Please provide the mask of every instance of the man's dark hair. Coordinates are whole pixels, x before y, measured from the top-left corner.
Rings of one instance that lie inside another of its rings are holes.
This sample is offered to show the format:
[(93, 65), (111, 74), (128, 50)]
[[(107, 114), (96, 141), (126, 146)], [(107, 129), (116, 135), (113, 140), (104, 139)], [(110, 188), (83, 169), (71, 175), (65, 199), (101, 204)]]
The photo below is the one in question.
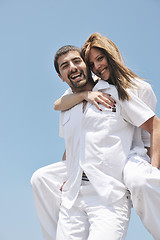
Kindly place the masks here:
[(81, 52), (79, 48), (71, 45), (67, 45), (62, 47), (56, 52), (54, 59), (54, 64), (55, 70), (56, 70), (58, 74), (60, 74), (58, 62), (58, 58), (63, 55), (69, 52), (70, 51), (75, 51), (79, 52), (79, 53), (81, 57)]

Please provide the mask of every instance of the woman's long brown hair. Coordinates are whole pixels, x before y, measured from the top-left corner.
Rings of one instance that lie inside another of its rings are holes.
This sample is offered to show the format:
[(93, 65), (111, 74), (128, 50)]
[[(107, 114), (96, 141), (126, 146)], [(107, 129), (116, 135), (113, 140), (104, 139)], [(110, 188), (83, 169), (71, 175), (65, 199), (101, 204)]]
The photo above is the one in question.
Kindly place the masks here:
[(110, 70), (110, 76), (109, 83), (110, 83), (116, 86), (118, 93), (120, 99), (125, 100), (129, 100), (129, 96), (127, 90), (127, 88), (132, 88), (136, 85), (135, 81), (132, 80), (135, 78), (140, 78), (127, 67), (124, 63), (121, 55), (119, 50), (115, 44), (109, 39), (105, 37), (98, 33), (93, 33), (95, 34), (90, 35), (81, 50), (82, 54), (83, 57), (88, 67), (90, 66), (89, 59), (90, 48), (96, 48), (102, 51), (105, 55), (107, 59)]

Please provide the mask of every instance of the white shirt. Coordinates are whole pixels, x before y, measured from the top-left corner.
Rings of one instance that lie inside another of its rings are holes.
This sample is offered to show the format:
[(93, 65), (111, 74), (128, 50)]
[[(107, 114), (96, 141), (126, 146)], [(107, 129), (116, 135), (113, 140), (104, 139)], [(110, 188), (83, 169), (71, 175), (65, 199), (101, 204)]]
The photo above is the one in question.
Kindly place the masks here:
[[(135, 82), (138, 87), (139, 88), (135, 87), (134, 92), (150, 109), (155, 112), (156, 108), (157, 99), (152, 89), (151, 85), (143, 80), (137, 78), (136, 77)], [(145, 147), (150, 147), (150, 134), (146, 131), (140, 128), (135, 128), (135, 133), (134, 133), (132, 145), (130, 153), (131, 154), (135, 152), (140, 155), (144, 155), (145, 154), (147, 150), (141, 147), (142, 142)], [(142, 141), (141, 143), (141, 139), (142, 137)]]
[(153, 111), (146, 106), (133, 92), (129, 90), (131, 98), (129, 101), (120, 101), (118, 98), (118, 94), (115, 87), (102, 80), (97, 83), (93, 89), (93, 91), (102, 91), (111, 94), (116, 101), (116, 112), (112, 112), (111, 110), (101, 106), (103, 110), (101, 113), (95, 106), (89, 103), (87, 104), (84, 114), (83, 111), (83, 104), (81, 103), (69, 110), (61, 113), (60, 130), (61, 136), (64, 136), (66, 147), (66, 160), (68, 179), (63, 189), (62, 203), (68, 208), (72, 206), (78, 194), (81, 182), (82, 172), (84, 171), (97, 192), (105, 202), (112, 203), (118, 200), (124, 195), (126, 190), (122, 180), (122, 171), (129, 155), (132, 144), (133, 137), (136, 125), (138, 127), (155, 115)]
[[(147, 82), (138, 78), (133, 79), (133, 80), (136, 84), (135, 88), (134, 89), (134, 93), (150, 108), (154, 113), (156, 109), (157, 99), (150, 84)], [(140, 144), (139, 139), (139, 135), (141, 131), (141, 136), (143, 144), (146, 147), (150, 147), (150, 134), (146, 131), (145, 130), (140, 128), (136, 128), (135, 131), (133, 138), (132, 146), (131, 149), (131, 153), (133, 153), (132, 149), (137, 148), (136, 151), (140, 153), (139, 154), (143, 155), (146, 151), (144, 148), (142, 152), (138, 148)], [(65, 91), (64, 95), (72, 94), (72, 92), (71, 88), (70, 88)], [(94, 78), (95, 82), (97, 79), (96, 75)], [(141, 149), (142, 151), (142, 148)]]

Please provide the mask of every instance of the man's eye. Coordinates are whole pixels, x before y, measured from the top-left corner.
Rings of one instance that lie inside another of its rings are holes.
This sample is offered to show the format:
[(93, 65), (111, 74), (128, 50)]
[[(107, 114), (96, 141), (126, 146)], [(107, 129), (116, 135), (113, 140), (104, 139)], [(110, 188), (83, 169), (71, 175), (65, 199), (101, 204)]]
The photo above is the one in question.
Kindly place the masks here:
[(68, 65), (63, 65), (62, 69), (66, 69)]
[(81, 60), (75, 60), (75, 62), (73, 63), (77, 64), (81, 63)]

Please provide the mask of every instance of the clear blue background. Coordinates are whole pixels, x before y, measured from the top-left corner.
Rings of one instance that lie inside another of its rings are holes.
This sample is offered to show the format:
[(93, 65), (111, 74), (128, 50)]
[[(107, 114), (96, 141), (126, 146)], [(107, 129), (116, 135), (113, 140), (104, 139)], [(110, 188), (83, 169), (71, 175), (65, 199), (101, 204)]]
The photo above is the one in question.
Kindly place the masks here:
[[(30, 179), (34, 171), (38, 168), (52, 163), (61, 160), (64, 148), (64, 141), (58, 137), (58, 121), (59, 113), (53, 110), (53, 103), (64, 91), (68, 87), (58, 77), (53, 67), (53, 57), (57, 49), (63, 45), (68, 44), (72, 44), (81, 47), (89, 35), (94, 32), (99, 32), (113, 40), (119, 48), (124, 58), (126, 65), (140, 76), (149, 79), (158, 98), (157, 115), (160, 116), (160, 95), (159, 91), (160, 71), (160, 0), (83, 0), (79, 1), (73, 0), (0, 0), (0, 164), (0, 240), (42, 240), (41, 230), (39, 225), (34, 206), (30, 184)], [(149, 240), (153, 239), (150, 235), (144, 228), (134, 211), (133, 211), (131, 220), (128, 231), (127, 240)]]

